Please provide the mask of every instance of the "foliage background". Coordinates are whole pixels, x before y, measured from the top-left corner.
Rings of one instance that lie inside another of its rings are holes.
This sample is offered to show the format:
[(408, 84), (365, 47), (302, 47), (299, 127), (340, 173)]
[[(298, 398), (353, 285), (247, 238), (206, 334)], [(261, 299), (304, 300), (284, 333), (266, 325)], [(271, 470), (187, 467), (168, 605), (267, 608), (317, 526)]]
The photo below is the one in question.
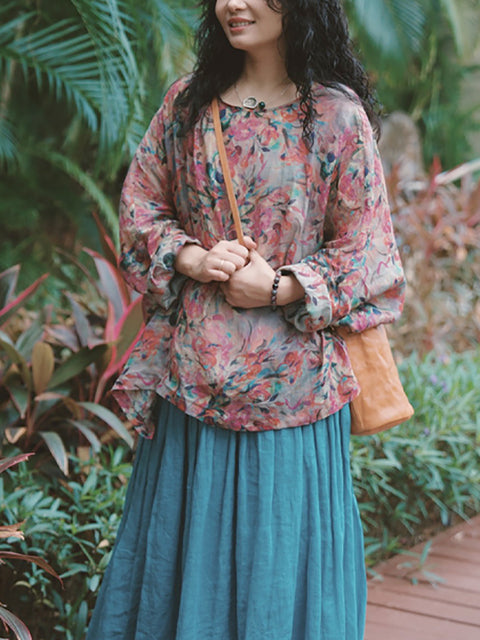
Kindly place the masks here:
[[(94, 236), (91, 209), (97, 210), (112, 233), (116, 233), (116, 212), (120, 186), (132, 153), (171, 80), (192, 66), (191, 33), (197, 13), (195, 0), (146, 0), (140, 4), (132, 0), (7, 0), (0, 8), (0, 223), (5, 232), (0, 239), (0, 270), (22, 261), (21, 282), (27, 283), (46, 269), (55, 270), (52, 246), (60, 246), (71, 252)], [(445, 170), (474, 157), (472, 134), (478, 126), (479, 95), (472, 85), (474, 66), (472, 52), (479, 33), (480, 13), (474, 0), (368, 0), (344, 0), (355, 39), (375, 84), (386, 113), (400, 109), (412, 114), (423, 135), (426, 167), (437, 154)], [(48, 285), (52, 297), (58, 288), (53, 278)]]

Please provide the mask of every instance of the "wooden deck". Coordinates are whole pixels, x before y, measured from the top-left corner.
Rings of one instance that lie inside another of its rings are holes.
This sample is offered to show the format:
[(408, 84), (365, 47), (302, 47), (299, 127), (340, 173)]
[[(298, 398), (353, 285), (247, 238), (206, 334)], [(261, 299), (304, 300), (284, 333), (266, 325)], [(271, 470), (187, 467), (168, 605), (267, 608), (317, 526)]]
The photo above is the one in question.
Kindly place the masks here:
[[(417, 557), (400, 554), (374, 568), (384, 580), (374, 578), (369, 581), (369, 586), (365, 640), (480, 640), (480, 515), (440, 534), (434, 538), (422, 568), (418, 562), (426, 543), (418, 545), (411, 550)], [(419, 584), (412, 584), (412, 578), (416, 578)]]

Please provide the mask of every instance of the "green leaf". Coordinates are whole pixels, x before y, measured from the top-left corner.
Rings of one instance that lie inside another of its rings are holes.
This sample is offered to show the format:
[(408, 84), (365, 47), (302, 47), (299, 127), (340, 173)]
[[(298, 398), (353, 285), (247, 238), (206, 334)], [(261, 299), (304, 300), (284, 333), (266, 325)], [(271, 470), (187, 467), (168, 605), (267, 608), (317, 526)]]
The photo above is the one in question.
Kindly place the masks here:
[(3, 349), (12, 362), (18, 366), (22, 379), (27, 388), (31, 391), (32, 385), (32, 381), (30, 371), (27, 363), (21, 354), (12, 343), (8, 335), (1, 331), (0, 332), (0, 349)]
[(32, 371), (34, 390), (36, 394), (41, 394), (48, 386), (53, 374), (55, 363), (54, 353), (50, 345), (43, 342), (38, 342), (33, 346), (32, 357)]
[(65, 475), (68, 475), (68, 455), (61, 437), (56, 432), (38, 431), (39, 435), (44, 441), (50, 451), (58, 466)]
[(464, 42), (463, 31), (461, 23), (458, 4), (458, 0), (440, 0), (444, 13), (448, 18), (458, 54), (461, 56), (464, 54)]
[(95, 403), (89, 402), (80, 402), (77, 404), (95, 415), (109, 425), (132, 449), (133, 447), (133, 438), (124, 425), (115, 414), (108, 409)]
[(0, 118), (0, 167), (3, 165), (7, 168), (14, 166), (15, 162), (18, 158), (18, 154), (17, 141), (12, 123), (4, 116)]
[(30, 403), (30, 394), (28, 390), (24, 387), (13, 384), (8, 384), (7, 389), (14, 405), (18, 411), (21, 418), (24, 419), (26, 415), (28, 407)]
[(72, 159), (56, 151), (50, 149), (45, 145), (41, 145), (29, 148), (29, 152), (35, 156), (41, 158), (62, 171), (79, 184), (96, 204), (106, 223), (110, 231), (115, 238), (117, 237), (118, 223), (118, 215), (107, 195), (103, 192), (92, 177), (85, 171)]
[(77, 420), (67, 420), (68, 424), (72, 425), (82, 433), (87, 439), (90, 443), (95, 454), (101, 450), (101, 443), (94, 431), (87, 426), (89, 422), (83, 423)]
[(108, 348), (108, 345), (100, 344), (91, 349), (87, 347), (81, 349), (70, 357), (61, 365), (57, 369), (52, 376), (48, 385), (47, 389), (53, 389), (61, 385), (82, 372), (92, 363), (97, 363), (101, 360)]
[(42, 339), (44, 332), (44, 318), (41, 310), (38, 315), (27, 330), (20, 334), (15, 344), (16, 348), (23, 356), (27, 361), (31, 359), (33, 347), (38, 341)]
[(349, 0), (348, 4), (354, 18), (353, 23), (361, 34), (370, 41), (379, 54), (381, 58), (403, 62), (411, 58), (412, 53), (418, 53), (425, 34), (425, 28), (427, 15), (426, 10), (421, 0)]

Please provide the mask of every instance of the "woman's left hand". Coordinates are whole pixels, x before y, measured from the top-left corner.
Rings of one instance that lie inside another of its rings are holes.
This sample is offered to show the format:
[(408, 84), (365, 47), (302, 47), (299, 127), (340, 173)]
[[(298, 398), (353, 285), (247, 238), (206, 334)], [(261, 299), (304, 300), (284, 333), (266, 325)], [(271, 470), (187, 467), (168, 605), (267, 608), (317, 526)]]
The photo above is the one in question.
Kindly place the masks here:
[(250, 259), (248, 264), (231, 275), (228, 281), (221, 284), (221, 288), (228, 303), (234, 307), (245, 308), (252, 308), (264, 306), (269, 306), (271, 299), (271, 294), (273, 281), (276, 273), (263, 257), (255, 250), (251, 250), (249, 257)]

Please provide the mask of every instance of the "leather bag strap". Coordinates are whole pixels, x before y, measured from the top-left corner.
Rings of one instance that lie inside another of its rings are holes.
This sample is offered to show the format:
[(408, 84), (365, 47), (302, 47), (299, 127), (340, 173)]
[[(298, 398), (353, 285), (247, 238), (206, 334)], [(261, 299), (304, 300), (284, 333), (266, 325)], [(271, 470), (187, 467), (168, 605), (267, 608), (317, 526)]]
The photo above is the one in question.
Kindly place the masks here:
[(211, 104), (216, 138), (219, 155), (223, 173), (225, 186), (231, 210), (236, 232), (237, 238), (240, 244), (245, 245), (244, 237), (237, 203), (235, 195), (223, 137), (223, 134), (221, 125), (218, 101), (216, 97), (214, 97)]

